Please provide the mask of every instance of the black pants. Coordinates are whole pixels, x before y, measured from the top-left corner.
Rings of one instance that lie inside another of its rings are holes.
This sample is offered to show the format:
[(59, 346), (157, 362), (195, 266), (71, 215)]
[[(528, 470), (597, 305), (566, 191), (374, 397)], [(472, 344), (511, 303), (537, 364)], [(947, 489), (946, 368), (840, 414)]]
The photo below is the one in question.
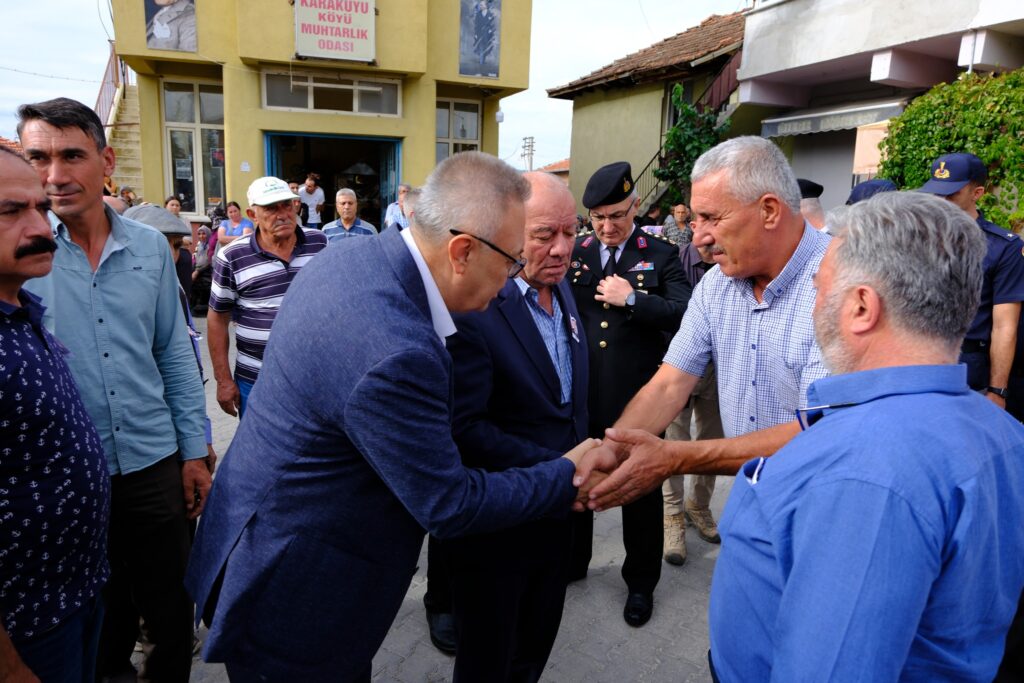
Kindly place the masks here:
[(428, 536), (427, 565), (427, 587), (424, 597), (424, 605), (427, 611), (433, 613), (450, 614), (452, 610), (452, 597), (451, 578), (445, 555), (441, 550), (441, 543), (432, 536)]
[(184, 504), (180, 463), (174, 455), (140, 471), (111, 477), (111, 515), (108, 550), (112, 576), (104, 590), (106, 609), (100, 641), (98, 668), (100, 676), (117, 674), (128, 667), (139, 632), (139, 619), (143, 619), (149, 644), (146, 664), (138, 679), (158, 683), (188, 683), (192, 661), (193, 605), (185, 590), (183, 581), (190, 548), (188, 525)]
[[(653, 593), (660, 578), (663, 550), (663, 501), (660, 485), (648, 494), (622, 507), (623, 539), (626, 555), (621, 571), (629, 592)], [(569, 574), (573, 578), (584, 576), (592, 556), (593, 512), (573, 513), (573, 535)]]
[(496, 683), (534, 683), (540, 679), (557, 635), (564, 605), (571, 528), (568, 519), (542, 519), (499, 532), (446, 541), (441, 544), (452, 577), (453, 607), (457, 633), (457, 650), (453, 679), (454, 683), (485, 681)]
[(966, 364), (968, 375), (967, 380), (970, 388), (977, 391), (982, 391), (989, 385), (990, 373), (990, 362), (989, 349), (986, 344), (984, 347), (977, 350), (965, 351), (961, 351), (959, 362)]

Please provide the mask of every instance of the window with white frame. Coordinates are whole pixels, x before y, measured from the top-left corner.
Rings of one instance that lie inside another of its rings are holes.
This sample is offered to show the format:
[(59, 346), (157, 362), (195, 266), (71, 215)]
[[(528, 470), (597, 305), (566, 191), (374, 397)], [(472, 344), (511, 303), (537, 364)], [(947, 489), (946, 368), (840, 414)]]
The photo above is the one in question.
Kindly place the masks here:
[(214, 206), (226, 204), (223, 94), (221, 85), (183, 82), (163, 82), (163, 118), (166, 154), (165, 183), (167, 194), (179, 198), (183, 213), (201, 215)]
[(400, 81), (365, 77), (342, 73), (332, 74), (328, 72), (316, 73), (263, 72), (263, 107), (270, 109), (305, 110), (391, 116), (399, 116), (401, 91)]
[(475, 151), (480, 149), (481, 127), (481, 105), (480, 101), (438, 99), (436, 105), (436, 162), (439, 163), (453, 154), (464, 151)]

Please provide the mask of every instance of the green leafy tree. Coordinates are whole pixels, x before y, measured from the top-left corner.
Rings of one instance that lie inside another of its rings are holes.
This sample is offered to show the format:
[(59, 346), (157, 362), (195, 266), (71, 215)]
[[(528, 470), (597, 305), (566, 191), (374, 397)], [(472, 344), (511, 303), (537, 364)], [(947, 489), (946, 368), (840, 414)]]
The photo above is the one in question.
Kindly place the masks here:
[(683, 98), (683, 88), (678, 84), (673, 88), (672, 102), (678, 113), (677, 122), (666, 134), (658, 169), (654, 169), (655, 178), (669, 184), (665, 197), (671, 205), (683, 203), (689, 204), (690, 194), (690, 177), (694, 164), (701, 154), (718, 144), (729, 129), (729, 120), (725, 121), (721, 126), (717, 125), (717, 115), (712, 112), (701, 112)]
[(931, 162), (945, 153), (966, 152), (975, 154), (985, 162), (989, 171), (988, 191), (978, 203), (990, 220), (1018, 231), (1024, 226), (1024, 68), (1001, 75), (981, 74), (963, 74), (956, 82), (940, 84), (912, 102), (901, 115), (892, 120), (887, 138), (882, 142), (883, 159), (878, 176), (891, 179), (902, 188), (917, 188), (928, 180)]

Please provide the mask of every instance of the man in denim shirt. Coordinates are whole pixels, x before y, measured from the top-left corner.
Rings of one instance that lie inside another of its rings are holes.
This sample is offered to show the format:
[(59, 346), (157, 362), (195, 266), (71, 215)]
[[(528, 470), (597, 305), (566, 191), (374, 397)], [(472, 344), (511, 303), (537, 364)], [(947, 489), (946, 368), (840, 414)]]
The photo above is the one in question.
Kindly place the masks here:
[(115, 675), (128, 669), (141, 615), (151, 647), (143, 675), (153, 680), (187, 681), (191, 664), (192, 606), (182, 584), (189, 550), (188, 518), (200, 514), (212, 479), (205, 465), (204, 392), (179, 303), (177, 277), (164, 237), (153, 229), (117, 215), (102, 203), (103, 176), (113, 174), (115, 161), (96, 113), (77, 101), (61, 98), (19, 107), (19, 135), (27, 157), (39, 176), (52, 203), (52, 219), (57, 247), (52, 274), (31, 284), (48, 308), (54, 333), (70, 350), (68, 361), (85, 405), (101, 437), (111, 477), (111, 520), (109, 538), (111, 578), (105, 591), (106, 609), (99, 658), (100, 675)]

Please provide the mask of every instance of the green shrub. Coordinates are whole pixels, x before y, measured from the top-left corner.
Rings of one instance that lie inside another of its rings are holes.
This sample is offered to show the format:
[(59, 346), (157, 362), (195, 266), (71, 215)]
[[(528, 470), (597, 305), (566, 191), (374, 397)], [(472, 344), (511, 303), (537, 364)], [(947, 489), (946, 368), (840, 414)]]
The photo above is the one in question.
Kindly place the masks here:
[(694, 106), (683, 99), (683, 88), (678, 84), (673, 88), (672, 102), (678, 113), (677, 122), (666, 134), (659, 166), (653, 171), (656, 178), (670, 185), (662, 202), (667, 201), (670, 206), (682, 202), (689, 205), (690, 193), (690, 176), (694, 164), (701, 154), (718, 144), (730, 126), (728, 121), (717, 127), (717, 115), (712, 112), (701, 113)]
[(1024, 227), (1024, 68), (998, 76), (989, 74), (963, 74), (956, 82), (938, 85), (911, 103), (902, 114), (892, 120), (887, 138), (881, 143), (883, 158), (878, 177), (891, 179), (902, 188), (916, 188), (928, 181), (931, 161), (945, 153), (966, 152), (975, 154), (986, 163), (989, 173), (988, 191), (978, 203), (989, 220), (1017, 231)]

